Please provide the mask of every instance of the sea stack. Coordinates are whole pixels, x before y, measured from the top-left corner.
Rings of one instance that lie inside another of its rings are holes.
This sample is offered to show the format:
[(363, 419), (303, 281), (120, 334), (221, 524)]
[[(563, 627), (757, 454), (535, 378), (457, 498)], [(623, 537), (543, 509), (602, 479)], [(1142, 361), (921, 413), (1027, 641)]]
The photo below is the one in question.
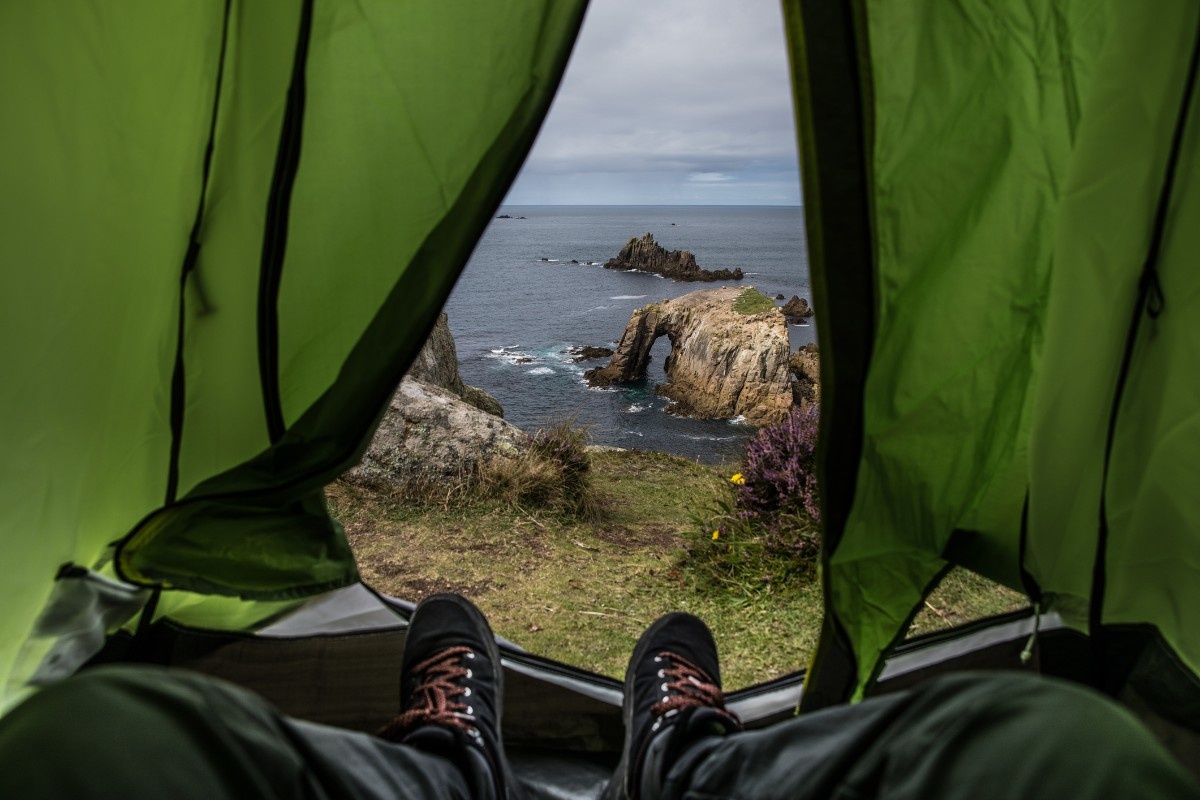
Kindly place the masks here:
[(605, 269), (634, 270), (656, 274), (675, 281), (697, 281), (740, 280), (744, 277), (741, 268), (712, 270), (703, 269), (698, 266), (693, 252), (677, 250), (668, 251), (656, 242), (651, 233), (647, 233), (640, 239), (634, 237), (629, 240), (617, 256), (604, 264)]

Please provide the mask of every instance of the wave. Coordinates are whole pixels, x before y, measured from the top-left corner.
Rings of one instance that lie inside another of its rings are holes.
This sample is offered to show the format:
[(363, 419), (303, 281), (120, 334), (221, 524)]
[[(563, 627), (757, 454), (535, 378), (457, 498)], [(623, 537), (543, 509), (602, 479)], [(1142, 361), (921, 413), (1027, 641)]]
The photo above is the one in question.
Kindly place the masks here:
[(527, 374), (534, 375), (539, 375), (554, 374), (554, 370), (548, 367), (537, 367), (527, 371)]
[(635, 403), (627, 407), (625, 410), (626, 413), (638, 413), (643, 412), (649, 409), (651, 407), (648, 405), (642, 405)]
[(733, 441), (743, 438), (738, 436), (726, 436), (704, 435), (695, 435), (683, 434), (682, 438), (694, 441), (715, 441), (719, 442), (726, 441)]
[(728, 420), (728, 424), (744, 425), (748, 424), (746, 419), (744, 415), (739, 415), (736, 417)]
[[(642, 299), (648, 296), (644, 294), (642, 295), (621, 295), (615, 296), (608, 298), (611, 300), (621, 300)], [(600, 308), (608, 308), (606, 307), (597, 307)]]
[(505, 347), (489, 350), (488, 357), (503, 361), (511, 365), (517, 365), (526, 364), (535, 361), (535, 357), (522, 351), (513, 348)]

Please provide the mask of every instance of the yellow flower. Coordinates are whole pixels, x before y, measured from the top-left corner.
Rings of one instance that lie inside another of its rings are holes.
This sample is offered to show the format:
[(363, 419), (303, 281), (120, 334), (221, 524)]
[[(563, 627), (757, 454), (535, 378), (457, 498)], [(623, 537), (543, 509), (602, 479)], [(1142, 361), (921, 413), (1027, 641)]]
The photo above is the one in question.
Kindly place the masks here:
[(745, 479), (743, 475), (739, 472), (730, 477), (730, 481), (737, 485), (741, 485), (745, 483)]
[(716, 541), (719, 537), (720, 533), (719, 528), (718, 530), (714, 530), (712, 534), (712, 540)]

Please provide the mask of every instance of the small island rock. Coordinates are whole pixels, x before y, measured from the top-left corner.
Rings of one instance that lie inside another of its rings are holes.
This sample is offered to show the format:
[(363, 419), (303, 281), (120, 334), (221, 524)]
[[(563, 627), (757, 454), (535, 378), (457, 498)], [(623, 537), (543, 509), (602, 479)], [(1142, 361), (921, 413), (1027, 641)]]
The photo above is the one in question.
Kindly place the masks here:
[(606, 347), (586, 346), (576, 348), (572, 348), (570, 352), (573, 354), (572, 362), (577, 363), (585, 361), (611, 357), (614, 353), (613, 349)]
[(656, 274), (675, 281), (697, 281), (740, 280), (744, 277), (741, 268), (713, 270), (702, 269), (697, 264), (694, 254), (688, 251), (668, 251), (656, 242), (651, 233), (647, 233), (640, 239), (634, 237), (629, 240), (617, 256), (604, 264), (605, 269), (634, 270)]
[(814, 313), (806, 300), (794, 294), (791, 299), (780, 308), (789, 324), (800, 324), (805, 320), (813, 316)]

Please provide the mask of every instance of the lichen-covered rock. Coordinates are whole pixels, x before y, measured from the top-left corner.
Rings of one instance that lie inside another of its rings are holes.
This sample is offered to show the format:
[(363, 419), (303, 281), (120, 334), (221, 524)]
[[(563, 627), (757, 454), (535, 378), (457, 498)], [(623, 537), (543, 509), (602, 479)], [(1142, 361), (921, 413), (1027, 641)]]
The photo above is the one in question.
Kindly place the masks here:
[(596, 387), (644, 379), (653, 343), (665, 334), (672, 344), (667, 361), (667, 382), (658, 388), (659, 393), (674, 401), (671, 413), (702, 418), (723, 419), (742, 417), (753, 424), (762, 425), (782, 421), (793, 404), (788, 369), (790, 347), (785, 320), (777, 306), (757, 314), (743, 314), (733, 309), (738, 298), (746, 289), (729, 287), (697, 291), (675, 299), (652, 304), (635, 311), (609, 364), (584, 373), (587, 380)]
[(406, 377), (393, 396), (377, 432), (361, 463), (347, 473), (347, 478), (354, 481), (390, 485), (447, 482), (475, 476), (482, 465), (497, 455), (515, 456), (528, 447), (529, 436), (497, 416), (479, 410), (447, 390)]
[(632, 237), (617, 256), (604, 264), (605, 269), (635, 270), (657, 274), (675, 281), (697, 281), (740, 280), (744, 277), (741, 268), (712, 270), (703, 269), (698, 266), (694, 254), (688, 251), (668, 251), (656, 242), (651, 233), (647, 233), (640, 239)]
[(464, 384), (459, 373), (456, 347), (448, 323), (448, 314), (442, 312), (429, 336), (406, 376), (420, 382), (448, 390), (466, 402), (487, 413), (503, 418), (503, 409), (496, 399), (481, 389)]

